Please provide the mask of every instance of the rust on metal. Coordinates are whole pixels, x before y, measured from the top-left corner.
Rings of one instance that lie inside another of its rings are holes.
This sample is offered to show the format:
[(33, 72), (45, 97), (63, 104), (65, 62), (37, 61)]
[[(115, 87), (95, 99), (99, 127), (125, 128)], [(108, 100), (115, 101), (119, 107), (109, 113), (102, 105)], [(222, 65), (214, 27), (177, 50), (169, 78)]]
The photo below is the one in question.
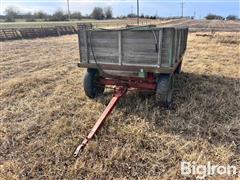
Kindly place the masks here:
[(100, 80), (100, 84), (108, 85), (112, 86), (113, 85), (120, 86), (124, 86), (128, 88), (142, 89), (147, 90), (155, 90), (156, 88), (156, 82), (154, 78), (155, 77), (149, 76), (146, 79), (134, 77), (124, 77), (110, 78), (101, 78)]

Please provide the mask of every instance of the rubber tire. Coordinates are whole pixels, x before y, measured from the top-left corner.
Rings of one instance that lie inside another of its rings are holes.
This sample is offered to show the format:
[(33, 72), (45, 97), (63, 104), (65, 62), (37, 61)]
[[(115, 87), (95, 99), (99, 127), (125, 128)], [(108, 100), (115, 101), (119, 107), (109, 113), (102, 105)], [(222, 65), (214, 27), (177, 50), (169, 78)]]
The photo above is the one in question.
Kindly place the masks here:
[(93, 99), (104, 93), (105, 86), (100, 86), (98, 85), (98, 81), (100, 77), (99, 72), (97, 69), (88, 69), (84, 77), (84, 82), (83, 82), (85, 94), (91, 99)]
[(180, 74), (181, 72), (182, 63), (181, 61), (175, 71), (176, 74)]
[(156, 100), (159, 105), (163, 105), (163, 106), (168, 108), (172, 105), (172, 101), (173, 83), (173, 76), (171, 75), (165, 74), (161, 74), (159, 77), (157, 84), (156, 95)]

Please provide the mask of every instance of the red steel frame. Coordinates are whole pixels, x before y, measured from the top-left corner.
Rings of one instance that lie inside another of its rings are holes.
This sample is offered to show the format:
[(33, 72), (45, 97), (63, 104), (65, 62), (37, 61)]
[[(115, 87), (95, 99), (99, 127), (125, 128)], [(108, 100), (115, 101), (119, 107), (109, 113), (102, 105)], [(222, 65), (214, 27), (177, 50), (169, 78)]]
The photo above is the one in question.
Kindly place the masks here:
[(156, 82), (153, 73), (148, 73), (146, 78), (132, 77), (127, 77), (111, 76), (104, 78), (100, 78), (99, 83), (103, 85), (109, 85), (113, 86), (120, 87), (132, 88), (142, 90), (155, 90), (156, 88)]
[(101, 126), (112, 111), (123, 95), (124, 96), (127, 92), (129, 88), (132, 88), (142, 90), (155, 90), (156, 88), (156, 81), (154, 77), (153, 73), (147, 73), (147, 78), (129, 77), (123, 77), (113, 76), (105, 78), (100, 78), (99, 82), (101, 86), (102, 85), (110, 85), (115, 86), (114, 91), (114, 95), (109, 103), (98, 120), (97, 121), (90, 132), (80, 145), (77, 148), (74, 153), (74, 157), (77, 157), (80, 151), (84, 149), (85, 145), (86, 146), (90, 139), (94, 138), (93, 137), (100, 128)]

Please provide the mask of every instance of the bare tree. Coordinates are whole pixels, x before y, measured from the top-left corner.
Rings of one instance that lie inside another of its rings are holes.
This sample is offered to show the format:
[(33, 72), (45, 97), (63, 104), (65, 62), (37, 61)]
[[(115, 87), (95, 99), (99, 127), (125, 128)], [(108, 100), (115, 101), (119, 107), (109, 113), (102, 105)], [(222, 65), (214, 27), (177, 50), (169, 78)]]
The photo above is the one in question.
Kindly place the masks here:
[(46, 19), (48, 15), (46, 13), (42, 11), (36, 11), (38, 12), (34, 12), (34, 17), (37, 19)]
[(105, 7), (104, 10), (105, 18), (108, 19), (112, 19), (113, 17), (113, 15), (112, 8), (108, 6), (109, 7)]
[(55, 21), (63, 21), (67, 20), (67, 15), (60, 9), (59, 9), (55, 11), (50, 20)]
[(129, 18), (136, 18), (138, 16), (136, 14), (132, 13), (131, 13), (126, 16)]
[(205, 18), (205, 19), (210, 20), (224, 20), (225, 18), (219, 15), (211, 14), (212, 13), (208, 14)]
[(19, 16), (20, 12), (14, 7), (7, 7), (9, 8), (5, 9), (5, 13), (6, 13), (5, 17), (5, 21), (10, 22), (14, 22), (17, 17)]
[(226, 18), (226, 20), (237, 20), (239, 18), (235, 15), (228, 15)]
[(82, 16), (81, 12), (74, 12), (71, 14), (71, 18), (74, 19), (78, 19), (78, 20), (82, 19), (83, 16)]
[(25, 14), (23, 14), (24, 19), (25, 17), (26, 22), (31, 22), (35, 21), (34, 15), (30, 12), (29, 12)]
[(99, 20), (100, 20), (104, 19), (104, 15), (103, 10), (101, 7), (95, 7), (92, 12), (91, 14), (92, 18)]

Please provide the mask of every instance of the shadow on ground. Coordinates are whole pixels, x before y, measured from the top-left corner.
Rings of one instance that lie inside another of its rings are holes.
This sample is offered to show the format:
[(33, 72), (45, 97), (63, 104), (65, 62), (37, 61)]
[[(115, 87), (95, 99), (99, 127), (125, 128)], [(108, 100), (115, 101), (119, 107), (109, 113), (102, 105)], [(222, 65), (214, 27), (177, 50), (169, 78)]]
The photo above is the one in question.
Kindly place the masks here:
[[(155, 98), (154, 93), (144, 92), (130, 92), (122, 98), (116, 109), (123, 112), (125, 117), (133, 115), (155, 124), (154, 125), (159, 129), (163, 130), (168, 133), (181, 136), (188, 140), (197, 139), (205, 139), (210, 143), (217, 145), (223, 145), (227, 146), (233, 143), (236, 147), (236, 153), (240, 153), (240, 140), (239, 107), (238, 95), (239, 91), (238, 82), (239, 84), (239, 79), (209, 75), (205, 75), (189, 73), (183, 73), (176, 76), (175, 80), (173, 101), (173, 107), (170, 109), (166, 109), (158, 106), (155, 102)], [(107, 104), (112, 94), (108, 91), (103, 98), (97, 99), (102, 103)]]

